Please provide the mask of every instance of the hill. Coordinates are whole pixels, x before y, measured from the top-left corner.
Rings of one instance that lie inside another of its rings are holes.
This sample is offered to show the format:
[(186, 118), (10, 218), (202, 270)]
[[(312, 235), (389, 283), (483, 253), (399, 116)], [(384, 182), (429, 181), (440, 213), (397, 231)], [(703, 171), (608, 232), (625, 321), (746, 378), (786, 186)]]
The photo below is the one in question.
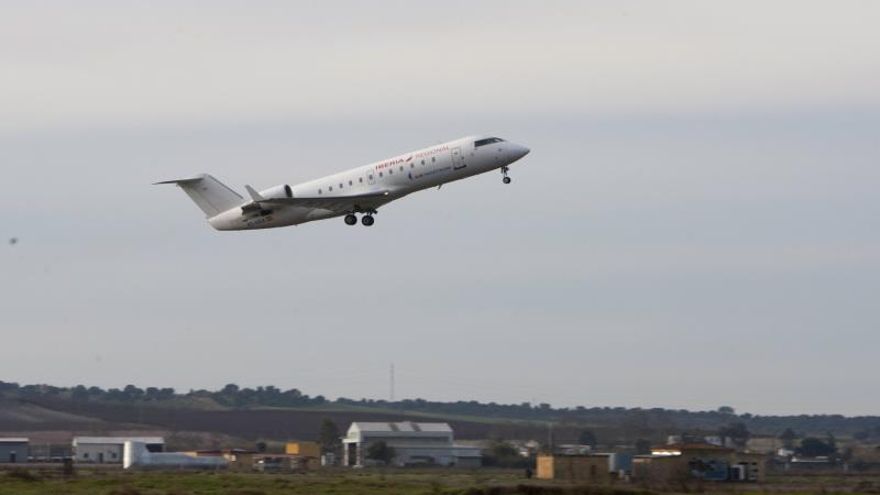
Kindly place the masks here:
[(837, 415), (764, 416), (734, 413), (730, 408), (708, 411), (600, 407), (554, 408), (547, 404), (532, 405), (527, 403), (515, 405), (475, 402), (434, 402), (419, 399), (396, 401), (338, 399), (331, 401), (321, 396), (311, 397), (295, 389), (283, 391), (274, 387), (240, 388), (231, 384), (218, 391), (197, 390), (184, 393), (151, 387), (141, 389), (132, 385), (119, 389), (78, 386), (70, 388), (0, 382), (0, 432), (59, 431), (86, 434), (139, 430), (161, 431), (170, 436), (178, 434), (219, 435), (225, 438), (256, 440), (316, 439), (321, 421), (329, 418), (344, 430), (352, 421), (445, 421), (451, 423), (459, 439), (547, 439), (551, 424), (554, 440), (558, 442), (575, 442), (584, 430), (590, 430), (604, 444), (632, 444), (636, 439), (661, 440), (667, 435), (687, 433), (702, 434), (715, 433), (732, 425), (740, 425), (753, 435), (777, 436), (788, 427), (802, 435), (833, 435), (846, 438), (867, 431), (880, 431), (880, 416), (846, 417)]

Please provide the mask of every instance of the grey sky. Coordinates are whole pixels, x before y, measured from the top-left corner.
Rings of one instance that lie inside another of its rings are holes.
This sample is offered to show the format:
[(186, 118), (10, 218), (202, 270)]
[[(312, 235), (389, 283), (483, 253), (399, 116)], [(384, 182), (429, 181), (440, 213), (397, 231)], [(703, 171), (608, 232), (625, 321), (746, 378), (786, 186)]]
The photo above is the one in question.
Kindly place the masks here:
[[(7, 2), (0, 20), (0, 166), (7, 186), (0, 198), (0, 235), (20, 240), (0, 253), (0, 379), (29, 383), (173, 386), (179, 388), (272, 384), (335, 397), (388, 397), (388, 363), (396, 362), (398, 397), (703, 409), (727, 404), (756, 413), (877, 413), (877, 295), (880, 291), (880, 138), (880, 35), (876, 28), (880, 5), (873, 2), (606, 2), (211, 2), (212, 8), (184, 2)], [(485, 131), (531, 146), (533, 153), (513, 169), (510, 187), (493, 174), (423, 192), (382, 209), (373, 228), (347, 228), (340, 219), (266, 232), (216, 233), (177, 188), (149, 186), (154, 181), (208, 171), (238, 190), (303, 181), (440, 141)]]

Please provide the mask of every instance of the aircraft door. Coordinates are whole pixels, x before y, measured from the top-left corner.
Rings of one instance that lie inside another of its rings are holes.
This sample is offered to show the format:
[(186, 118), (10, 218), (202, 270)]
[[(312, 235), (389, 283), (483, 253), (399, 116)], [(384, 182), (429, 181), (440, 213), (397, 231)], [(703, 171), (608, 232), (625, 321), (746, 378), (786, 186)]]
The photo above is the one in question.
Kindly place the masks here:
[(451, 153), (452, 165), (453, 170), (459, 170), (465, 168), (464, 157), (461, 150), (460, 145), (451, 149)]

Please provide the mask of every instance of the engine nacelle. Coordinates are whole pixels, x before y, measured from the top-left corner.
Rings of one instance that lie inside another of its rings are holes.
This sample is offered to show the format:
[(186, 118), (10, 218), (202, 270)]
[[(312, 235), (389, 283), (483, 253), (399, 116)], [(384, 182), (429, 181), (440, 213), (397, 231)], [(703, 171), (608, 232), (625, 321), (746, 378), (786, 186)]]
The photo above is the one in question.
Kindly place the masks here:
[(292, 190), (290, 186), (286, 184), (282, 184), (263, 190), (259, 192), (260, 196), (266, 199), (272, 199), (291, 198), (293, 197)]

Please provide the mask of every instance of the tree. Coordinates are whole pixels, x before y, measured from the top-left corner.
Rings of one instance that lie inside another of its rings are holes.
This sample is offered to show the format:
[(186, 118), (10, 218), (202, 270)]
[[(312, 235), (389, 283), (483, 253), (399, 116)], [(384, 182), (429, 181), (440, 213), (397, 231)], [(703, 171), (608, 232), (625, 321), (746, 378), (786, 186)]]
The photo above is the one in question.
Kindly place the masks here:
[(733, 415), (735, 414), (735, 410), (733, 407), (729, 406), (720, 406), (717, 410), (718, 413), (726, 415)]
[(635, 443), (635, 449), (637, 455), (646, 455), (651, 454), (651, 442), (646, 439), (638, 439)]
[(319, 432), (319, 441), (322, 451), (326, 452), (337, 453), (340, 447), (340, 433), (336, 424), (329, 418), (324, 418), (322, 421)]
[(746, 443), (750, 437), (750, 433), (744, 423), (740, 422), (736, 422), (721, 428), (719, 431), (720, 436), (731, 438), (735, 444), (741, 447), (745, 446)]
[(373, 443), (367, 448), (366, 457), (372, 460), (380, 461), (388, 465), (395, 456), (395, 452), (393, 448), (389, 446), (383, 441), (378, 441), (380, 442)]
[(71, 393), (71, 397), (73, 400), (80, 401), (88, 400), (89, 396), (88, 390), (85, 386), (81, 385), (77, 385), (72, 389)]
[(783, 432), (778, 438), (783, 441), (783, 446), (787, 449), (792, 449), (794, 446), (794, 442), (797, 438), (797, 434), (790, 428), (786, 428)]
[(800, 445), (796, 450), (796, 454), (809, 457), (826, 456), (832, 456), (836, 451), (836, 446), (833, 445), (815, 437), (807, 437), (802, 440)]
[(507, 442), (500, 440), (495, 440), (484, 453), (483, 460), (484, 465), (488, 466), (510, 468), (524, 468), (532, 464), (533, 461), (526, 457), (521, 456), (518, 450), (514, 446)]
[(581, 432), (578, 438), (578, 443), (584, 445), (588, 445), (594, 448), (597, 444), (597, 440), (596, 436), (592, 430), (586, 429)]

